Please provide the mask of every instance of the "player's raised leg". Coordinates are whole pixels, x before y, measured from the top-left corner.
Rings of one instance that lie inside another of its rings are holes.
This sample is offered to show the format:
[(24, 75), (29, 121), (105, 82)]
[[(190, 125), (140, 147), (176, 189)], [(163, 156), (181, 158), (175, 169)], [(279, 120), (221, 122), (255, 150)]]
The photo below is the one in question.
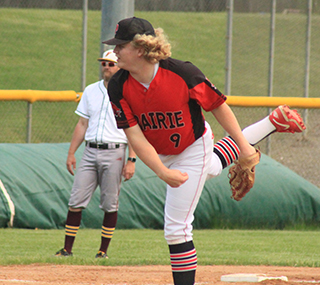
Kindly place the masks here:
[(277, 108), (269, 115), (269, 119), (275, 127), (277, 132), (291, 132), (289, 133), (301, 132), (306, 129), (306, 128), (301, 117), (297, 111), (296, 110), (292, 110), (286, 105), (282, 105)]
[[(247, 127), (243, 130), (243, 134), (251, 145), (255, 145), (270, 135), (275, 132), (288, 133), (302, 132), (306, 128), (300, 115), (296, 110), (291, 110), (287, 105), (281, 105), (275, 109), (272, 113), (263, 119)], [(219, 157), (223, 169), (238, 159), (239, 153), (239, 149), (234, 140), (229, 136), (227, 136), (217, 142), (214, 146), (214, 153)]]

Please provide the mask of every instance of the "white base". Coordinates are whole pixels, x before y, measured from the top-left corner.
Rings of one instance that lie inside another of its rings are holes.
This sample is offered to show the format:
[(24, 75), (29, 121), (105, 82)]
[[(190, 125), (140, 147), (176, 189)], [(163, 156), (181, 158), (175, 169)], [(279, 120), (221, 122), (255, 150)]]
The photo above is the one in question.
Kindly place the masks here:
[(288, 279), (286, 276), (274, 277), (268, 276), (265, 274), (252, 274), (241, 273), (237, 274), (233, 274), (225, 275), (221, 276), (221, 281), (230, 282), (260, 282), (266, 280), (270, 280), (275, 279), (279, 280), (288, 281)]

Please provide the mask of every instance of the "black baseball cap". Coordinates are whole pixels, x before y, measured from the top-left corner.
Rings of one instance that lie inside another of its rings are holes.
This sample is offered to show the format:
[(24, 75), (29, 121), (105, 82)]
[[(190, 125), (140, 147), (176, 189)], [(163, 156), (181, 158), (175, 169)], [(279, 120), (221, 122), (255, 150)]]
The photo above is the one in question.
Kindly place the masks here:
[(155, 32), (153, 27), (147, 20), (139, 18), (133, 17), (129, 18), (127, 18), (120, 21), (118, 23), (116, 27), (115, 34), (114, 38), (102, 42), (102, 43), (110, 45), (117, 45), (125, 43), (132, 41), (135, 35), (137, 34), (146, 35), (150, 35), (155, 36)]

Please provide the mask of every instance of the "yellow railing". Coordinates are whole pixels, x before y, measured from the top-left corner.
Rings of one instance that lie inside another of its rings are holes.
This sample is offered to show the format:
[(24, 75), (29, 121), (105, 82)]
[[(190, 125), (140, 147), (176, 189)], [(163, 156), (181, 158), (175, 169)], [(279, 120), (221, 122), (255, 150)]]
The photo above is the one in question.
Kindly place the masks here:
[(290, 97), (262, 97), (242, 96), (228, 96), (227, 104), (231, 106), (252, 107), (276, 107), (280, 105), (284, 105), (285, 104), (293, 108), (320, 108), (320, 98), (312, 98)]
[(34, 103), (36, 101), (54, 101), (58, 102), (59, 101), (79, 101), (82, 94), (82, 93), (77, 92), (73, 91), (53, 91), (31, 90), (0, 90), (0, 102), (1, 100), (8, 101), (26, 101), (30, 103)]
[[(257, 96), (259, 97), (251, 96), (234, 96), (228, 95), (227, 103), (231, 106), (250, 107), (276, 107), (280, 105), (286, 104), (293, 108), (320, 108), (320, 98), (313, 98), (291, 97), (267, 97)], [(26, 101), (32, 103), (38, 101), (79, 101), (81, 97), (82, 93), (74, 91), (53, 91), (31, 90), (0, 90), (0, 100), (11, 101)]]
[[(82, 92), (78, 92), (70, 90), (68, 91), (54, 91), (32, 90), (0, 90), (0, 101), (25, 101), (28, 103), (27, 110), (27, 129), (26, 142), (31, 142), (31, 136), (32, 106), (34, 102), (39, 101), (62, 102), (78, 102), (82, 96)], [(234, 96), (228, 95), (227, 103), (231, 106), (246, 107), (275, 107), (286, 104), (292, 108), (315, 109), (320, 108), (320, 98), (283, 97), (241, 96)]]

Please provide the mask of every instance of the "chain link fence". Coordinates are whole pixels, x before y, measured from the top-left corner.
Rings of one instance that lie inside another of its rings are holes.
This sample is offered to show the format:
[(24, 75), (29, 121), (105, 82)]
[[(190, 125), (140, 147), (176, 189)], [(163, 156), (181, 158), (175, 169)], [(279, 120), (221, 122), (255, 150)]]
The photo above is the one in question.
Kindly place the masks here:
[[(319, 3), (313, 0), (311, 24), (311, 35), (308, 39), (308, 0), (294, 1), (282, 1), (235, 1), (233, 24), (231, 95), (258, 96), (295, 97), (319, 97), (318, 88), (320, 81), (319, 57), (320, 53), (320, 32)], [(319, 164), (320, 154), (316, 147), (319, 142), (319, 119), (320, 113), (319, 109), (306, 110), (298, 109), (299, 113), (303, 116), (307, 126), (307, 131), (303, 134), (274, 134), (269, 139), (260, 143), (261, 150), (273, 158), (302, 176), (320, 188), (320, 181), (319, 176), (314, 166)], [(269, 108), (233, 108), (243, 127), (269, 113)], [(309, 66), (307, 71), (308, 55), (307, 39), (310, 40)], [(274, 2), (278, 5), (274, 8), (276, 12), (274, 20), (271, 13)], [(272, 47), (271, 36), (274, 40)], [(271, 56), (270, 49), (274, 52)], [(243, 10), (247, 9), (248, 13)]]
[[(236, 0), (233, 7), (232, 57), (230, 91), (230, 95), (254, 96), (304, 97), (308, 79), (308, 97), (318, 97), (317, 88), (320, 84), (320, 0), (312, 0), (312, 17), (311, 21), (309, 78), (306, 79), (306, 46), (308, 19), (308, 0), (280, 0), (276, 1)], [(0, 89), (67, 90), (81, 91), (82, 0), (63, 1), (59, 0), (5, 0), (0, 2), (0, 30), (1, 36)], [(163, 11), (169, 16), (157, 22), (154, 27), (165, 27), (165, 31), (173, 43), (173, 57), (193, 61), (221, 91), (225, 91), (226, 60), (225, 62), (228, 6), (231, 2), (226, 0), (135, 0), (135, 15), (145, 17), (153, 23), (153, 13)], [(299, 109), (307, 124), (305, 135), (297, 134), (274, 134), (269, 142), (271, 146), (270, 156), (320, 187), (320, 179), (314, 169), (320, 159), (316, 148), (319, 143), (319, 110), (315, 109), (306, 110)], [(77, 102), (34, 102), (32, 106), (32, 143), (50, 143), (69, 142), (78, 117), (74, 112)], [(20, 101), (0, 101), (1, 124), (0, 143), (26, 143), (28, 103)], [(88, 16), (88, 44), (87, 48), (86, 85), (99, 80), (100, 69), (97, 59), (100, 55), (101, 1), (90, 0)], [(243, 128), (265, 116), (270, 112), (268, 108), (233, 108)], [(275, 2), (274, 54), (270, 56), (272, 17), (271, 10)], [(193, 23), (194, 31), (184, 30), (184, 26), (176, 27), (177, 18)], [(215, 122), (211, 122), (217, 140), (224, 136), (223, 131)], [(260, 145), (262, 151), (267, 152), (267, 144), (264, 140)], [(216, 28), (214, 34), (208, 35), (207, 30), (212, 26)], [(201, 54), (200, 49), (207, 46), (209, 41), (211, 47)], [(186, 40), (186, 44), (179, 45), (178, 36)], [(269, 66), (271, 56), (273, 60), (273, 66)]]

